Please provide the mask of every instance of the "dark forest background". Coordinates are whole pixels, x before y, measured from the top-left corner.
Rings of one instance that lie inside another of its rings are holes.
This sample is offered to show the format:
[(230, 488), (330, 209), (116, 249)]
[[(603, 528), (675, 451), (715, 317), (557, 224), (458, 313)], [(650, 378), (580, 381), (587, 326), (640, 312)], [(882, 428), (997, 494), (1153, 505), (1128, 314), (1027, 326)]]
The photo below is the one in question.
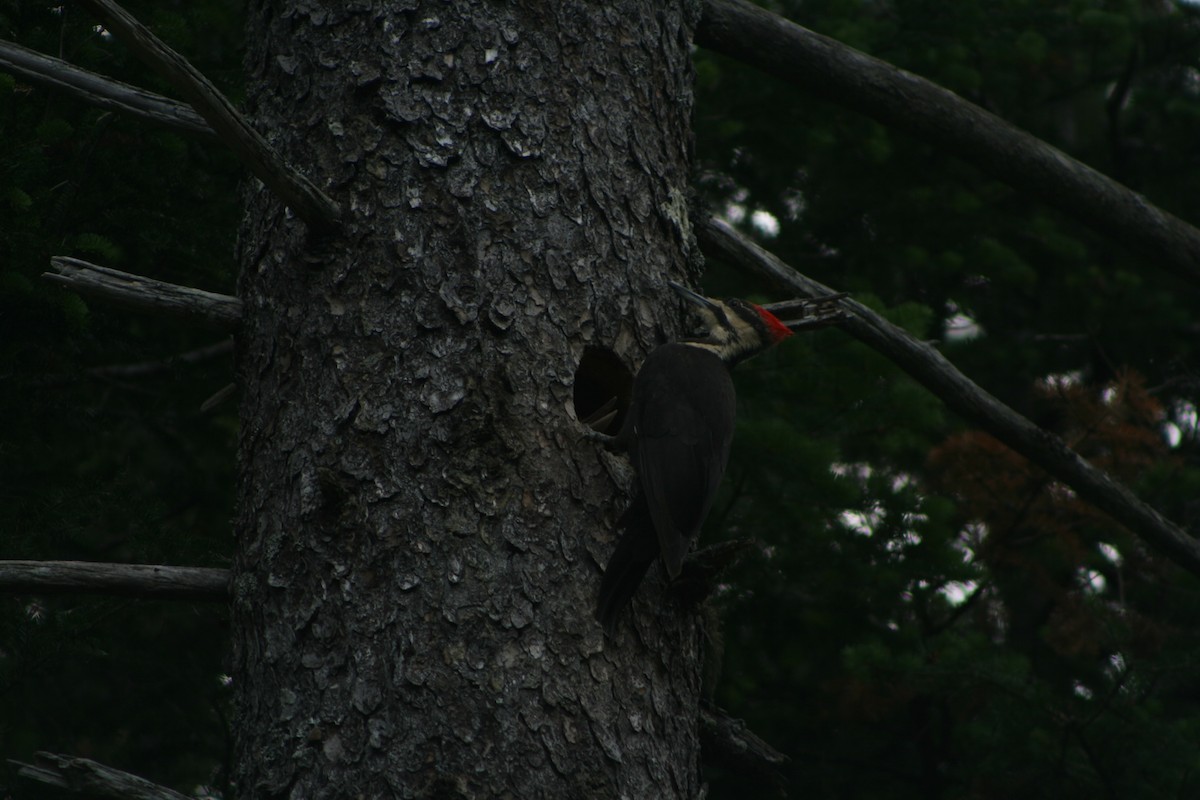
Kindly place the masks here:
[[(711, 699), (791, 758), (774, 784), (710, 769), (711, 796), (838, 798), (1162, 798), (1200, 795), (1200, 584), (1029, 463), (957, 418), (885, 359), (835, 329), (800, 336), (738, 370), (740, 420), (731, 464), (705, 540), (753, 536), (759, 545), (735, 570), (715, 602)], [(1198, 434), (1200, 291), (1154, 262), (926, 143), (708, 52), (696, 50), (696, 187), (710, 211), (730, 218), (795, 267), (876, 309), (940, 350), (979, 385), (1053, 432), (1191, 532), (1200, 517), (1200, 442)], [(69, 559), (228, 567), (237, 403), (199, 408), (233, 378), (229, 353), (186, 364), (177, 357), (221, 342), (222, 335), (85, 300), (40, 278), (51, 255), (70, 255), (133, 273), (232, 295), (241, 170), (221, 146), (77, 103), (0, 75), (0, 559)], [(814, 1), (764, 4), (801, 24), (937, 82), (1129, 186), (1184, 220), (1200, 223), (1200, 6), (1163, 0)], [(0, 757), (29, 761), (36, 749), (86, 756), (186, 791), (221, 790), (228, 744), (225, 612), (220, 606), (72, 596), (0, 596)], [(0, 0), (0, 37), (163, 94), (171, 91), (73, 6)], [(235, 99), (240, 95), (241, 3), (130, 2), (126, 6)], [(778, 301), (747, 276), (714, 262), (704, 280), (707, 293)], [(44, 796), (0, 766), (0, 797)]]

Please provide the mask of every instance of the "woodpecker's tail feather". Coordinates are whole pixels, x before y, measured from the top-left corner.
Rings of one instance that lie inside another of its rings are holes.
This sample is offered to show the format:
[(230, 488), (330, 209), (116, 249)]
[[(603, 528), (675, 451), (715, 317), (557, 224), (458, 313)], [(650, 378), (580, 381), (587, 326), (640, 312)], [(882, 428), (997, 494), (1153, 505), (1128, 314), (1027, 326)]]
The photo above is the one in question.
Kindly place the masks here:
[(635, 559), (626, 551), (631, 548), (623, 547), (630, 537), (626, 535), (618, 545), (605, 571), (601, 585), (595, 616), (610, 636), (614, 632), (620, 613), (629, 603), (654, 559)]
[(609, 635), (613, 634), (620, 613), (629, 603), (653, 561), (659, 554), (659, 546), (645, 498), (639, 494), (620, 520), (625, 530), (607, 564), (601, 583), (595, 616)]

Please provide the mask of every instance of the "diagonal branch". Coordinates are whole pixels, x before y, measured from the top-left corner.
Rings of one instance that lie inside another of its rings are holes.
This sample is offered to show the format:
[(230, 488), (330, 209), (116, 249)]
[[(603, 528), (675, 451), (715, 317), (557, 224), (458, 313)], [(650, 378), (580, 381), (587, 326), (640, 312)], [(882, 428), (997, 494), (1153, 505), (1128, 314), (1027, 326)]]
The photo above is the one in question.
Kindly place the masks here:
[(234, 339), (230, 337), (219, 342), (158, 360), (119, 364), (95, 367), (85, 370), (86, 376), (94, 378), (121, 379), (142, 378), (168, 372), (180, 365), (194, 365), (216, 358), (232, 354), (234, 350)]
[(160, 95), (75, 67), (64, 61), (28, 49), (14, 43), (0, 40), (0, 70), (9, 72), (36, 86), (66, 93), (89, 104), (112, 110), (131, 114), (147, 120), (186, 132), (213, 135), (213, 130), (192, 108)]
[(78, 0), (142, 60), (162, 74), (209, 124), (220, 138), (257, 177), (314, 229), (328, 231), (336, 227), (342, 213), (339, 205), (323, 193), (305, 177), (288, 167), (265, 140), (212, 84), (184, 58), (161, 42), (151, 31), (110, 0)]
[(35, 380), (33, 385), (46, 388), (62, 386), (76, 382), (83, 378), (89, 378), (112, 381), (127, 381), (131, 379), (148, 378), (170, 372), (179, 367), (199, 364), (214, 359), (234, 354), (234, 338), (229, 336), (216, 343), (155, 360), (130, 363), (113, 364), (88, 368), (76, 373), (47, 374)]
[(1100, 232), (1159, 258), (1163, 267), (1191, 281), (1200, 281), (1200, 231), (1146, 201), (1143, 197), (1005, 121), (933, 83), (793, 23), (744, 0), (705, 0), (703, 15), (694, 35), (697, 43), (940, 146), (1019, 189), (1034, 194)]
[(44, 272), (42, 277), (82, 293), (95, 295), (128, 307), (165, 313), (198, 321), (221, 330), (232, 331), (241, 322), (242, 302), (235, 297), (167, 283), (96, 265), (74, 258), (57, 256), (51, 258), (51, 264), (58, 272)]
[(17, 767), (16, 774), (22, 777), (65, 790), (97, 797), (116, 798), (120, 800), (191, 800), (188, 796), (126, 772), (109, 767), (86, 758), (72, 757), (39, 751), (35, 756), (40, 765), (31, 765), (10, 759), (9, 763)]
[(132, 596), (145, 598), (199, 601), (224, 601), (228, 599), (230, 573), (229, 569), (71, 561), (47, 561), (9, 560), (0, 562), (0, 592), (15, 594), (87, 593)]
[[(1183, 567), (1200, 576), (1200, 543), (1136, 496), (1130, 490), (1082, 458), (1057, 437), (1033, 424), (968, 379), (936, 350), (849, 297), (841, 301), (851, 315), (840, 327), (891, 360), (958, 414), (983, 429), (1075, 491), (1078, 496), (1113, 518)], [(711, 218), (696, 231), (705, 252), (763, 276), (785, 291), (817, 297), (833, 293), (829, 288), (798, 273), (775, 256), (756, 245), (721, 220)]]

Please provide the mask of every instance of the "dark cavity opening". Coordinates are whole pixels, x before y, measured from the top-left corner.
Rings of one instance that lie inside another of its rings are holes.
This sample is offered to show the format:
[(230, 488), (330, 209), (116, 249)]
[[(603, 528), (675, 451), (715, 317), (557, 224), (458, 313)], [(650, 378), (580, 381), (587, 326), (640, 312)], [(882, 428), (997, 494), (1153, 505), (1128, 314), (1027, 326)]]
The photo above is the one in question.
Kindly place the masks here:
[(576, 416), (583, 423), (599, 433), (614, 435), (619, 431), (629, 406), (632, 389), (633, 375), (617, 355), (607, 348), (587, 346), (575, 374), (573, 399)]

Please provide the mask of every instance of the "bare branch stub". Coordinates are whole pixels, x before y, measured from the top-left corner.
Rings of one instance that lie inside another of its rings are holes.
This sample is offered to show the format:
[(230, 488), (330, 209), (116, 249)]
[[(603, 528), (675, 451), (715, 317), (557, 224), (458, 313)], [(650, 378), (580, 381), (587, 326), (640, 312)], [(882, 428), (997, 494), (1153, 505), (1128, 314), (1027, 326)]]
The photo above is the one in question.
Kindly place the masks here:
[(8, 72), (33, 85), (68, 94), (86, 103), (110, 110), (130, 114), (183, 132), (213, 136), (215, 131), (191, 107), (149, 91), (78, 68), (66, 62), (7, 41), (0, 41), (0, 70)]
[(164, 44), (147, 28), (111, 0), (79, 0), (80, 4), (95, 16), (142, 60), (162, 74), (187, 100), (245, 165), (288, 206), (313, 229), (328, 233), (336, 228), (342, 213), (340, 206), (301, 174), (287, 166), (266, 141), (216, 88), (213, 84), (180, 55)]
[(62, 256), (51, 257), (51, 265), (57, 272), (43, 272), (43, 277), (84, 294), (90, 294), (127, 307), (184, 317), (226, 331), (233, 331), (241, 321), (242, 303), (238, 298), (168, 283), (100, 266), (78, 259)]
[(40, 765), (31, 765), (9, 759), (9, 763), (17, 767), (17, 774), (24, 778), (66, 790), (88, 795), (133, 800), (188, 800), (188, 796), (129, 773), (87, 759), (38, 751), (35, 755)]
[(215, 602), (228, 600), (230, 570), (217, 568), (68, 561), (45, 561), (11, 560), (0, 562), (0, 592), (12, 594), (50, 594), (73, 593), (116, 595), (144, 598)]
[(784, 778), (778, 769), (791, 759), (777, 750), (747, 728), (744, 722), (733, 718), (718, 708), (708, 706), (699, 708), (699, 731), (704, 762), (722, 766), (742, 776), (774, 789), (777, 796), (784, 796)]

